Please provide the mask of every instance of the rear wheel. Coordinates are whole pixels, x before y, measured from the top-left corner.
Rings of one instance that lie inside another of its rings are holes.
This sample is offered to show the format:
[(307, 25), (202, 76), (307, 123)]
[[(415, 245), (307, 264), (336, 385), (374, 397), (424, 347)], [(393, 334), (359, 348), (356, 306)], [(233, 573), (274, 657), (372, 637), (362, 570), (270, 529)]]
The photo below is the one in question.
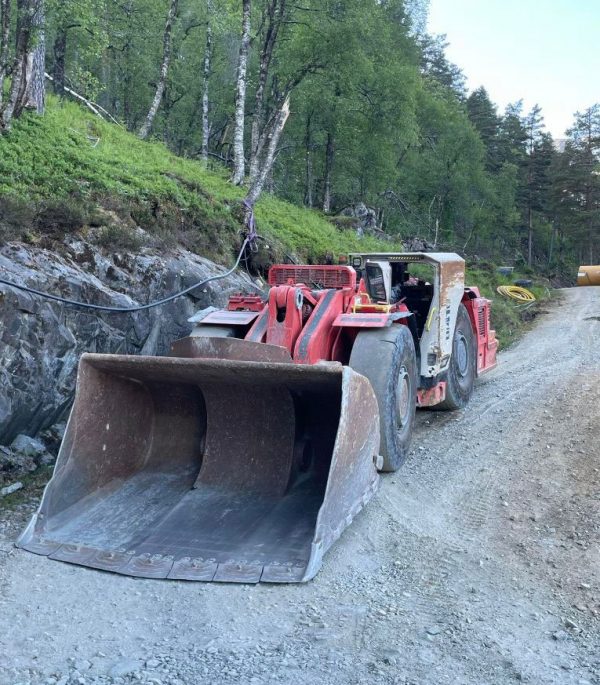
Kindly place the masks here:
[(464, 408), (468, 403), (472, 394), (476, 373), (476, 340), (470, 319), (464, 304), (459, 305), (453, 341), (452, 355), (447, 373), (446, 396), (445, 400), (433, 408), (443, 410), (455, 410)]
[(391, 472), (396, 471), (406, 459), (410, 443), (415, 416), (417, 389), (417, 367), (415, 347), (412, 335), (406, 326), (395, 324), (388, 328), (363, 330), (358, 333), (352, 351), (349, 366), (369, 379), (378, 401), (380, 417), (381, 445), (381, 452), (383, 459), (382, 471)]

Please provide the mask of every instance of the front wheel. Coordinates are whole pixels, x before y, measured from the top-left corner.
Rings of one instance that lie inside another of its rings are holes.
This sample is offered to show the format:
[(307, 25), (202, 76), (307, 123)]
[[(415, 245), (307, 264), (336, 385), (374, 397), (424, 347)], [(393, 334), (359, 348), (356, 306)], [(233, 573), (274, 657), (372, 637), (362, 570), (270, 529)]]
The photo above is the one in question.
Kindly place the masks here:
[(351, 368), (369, 379), (378, 401), (380, 418), (381, 452), (383, 459), (382, 471), (391, 472), (396, 471), (407, 458), (415, 416), (417, 389), (417, 365), (415, 348), (412, 334), (406, 325), (394, 324), (390, 327), (359, 331), (353, 346), (349, 364)]
[(459, 306), (453, 340), (452, 354), (449, 365), (446, 381), (446, 396), (444, 401), (433, 408), (443, 410), (450, 410), (463, 409), (469, 401), (473, 391), (476, 372), (476, 357), (477, 353), (475, 335), (466, 307), (461, 303)]

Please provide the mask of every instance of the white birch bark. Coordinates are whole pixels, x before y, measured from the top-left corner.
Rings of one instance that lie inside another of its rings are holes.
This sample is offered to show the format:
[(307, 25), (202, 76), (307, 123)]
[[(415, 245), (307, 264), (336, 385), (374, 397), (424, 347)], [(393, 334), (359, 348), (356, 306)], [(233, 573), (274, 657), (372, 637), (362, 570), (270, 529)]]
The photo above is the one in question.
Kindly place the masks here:
[(10, 93), (6, 104), (2, 110), (0, 120), (0, 128), (6, 130), (10, 128), (12, 119), (19, 116), (25, 104), (28, 84), (27, 79), (31, 74), (33, 62), (32, 57), (32, 51), (34, 44), (33, 26), (35, 13), (39, 5), (41, 5), (41, 0), (18, 0), (17, 7), (16, 40), (15, 57), (12, 68)]
[(255, 178), (252, 182), (246, 198), (246, 203), (252, 208), (260, 196), (267, 178), (272, 169), (278, 143), (290, 113), (290, 97), (288, 95), (277, 115), (272, 128), (269, 133), (266, 148), (266, 152)]
[(268, 21), (260, 57), (258, 84), (255, 95), (255, 105), (251, 128), (250, 163), (249, 176), (251, 185), (258, 172), (260, 159), (265, 142), (265, 94), (269, 70), (280, 27), (284, 18), (286, 6), (286, 0), (270, 0), (267, 9)]
[(205, 165), (208, 163), (209, 141), (210, 130), (209, 113), (209, 80), (211, 67), (212, 45), (212, 30), (211, 26), (212, 4), (209, 0), (207, 4), (208, 19), (207, 17), (206, 39), (203, 68), (203, 87), (202, 110), (202, 138), (201, 159)]
[(45, 37), (44, 26), (45, 22), (44, 1), (40, 0), (37, 4), (32, 22), (35, 45), (34, 49), (29, 53), (27, 63), (27, 73), (26, 77), (27, 87), (25, 101), (25, 108), (34, 109), (39, 115), (43, 115), (45, 108)]
[(243, 0), (242, 25), (242, 32), (238, 63), (236, 89), (233, 146), (234, 167), (231, 180), (234, 184), (239, 185), (243, 184), (245, 173), (244, 139), (246, 90), (247, 84), (247, 67), (250, 42), (250, 30), (251, 0)]
[(142, 126), (138, 134), (141, 139), (147, 138), (152, 126), (160, 105), (165, 89), (171, 59), (172, 47), (172, 29), (178, 6), (178, 0), (171, 0), (168, 13), (163, 36), (163, 56), (158, 83), (150, 109)]
[(2, 107), (4, 91), (4, 82), (7, 74), (9, 50), (10, 28), (10, 18), (11, 0), (0, 0), (0, 112)]
[(311, 208), (313, 207), (313, 172), (312, 149), (312, 134), (311, 130), (312, 112), (310, 112), (307, 117), (305, 137), (305, 194), (304, 201), (307, 206)]
[(334, 145), (333, 136), (328, 132), (327, 138), (324, 179), (323, 211), (328, 213), (331, 209), (331, 174), (333, 165), (334, 151)]

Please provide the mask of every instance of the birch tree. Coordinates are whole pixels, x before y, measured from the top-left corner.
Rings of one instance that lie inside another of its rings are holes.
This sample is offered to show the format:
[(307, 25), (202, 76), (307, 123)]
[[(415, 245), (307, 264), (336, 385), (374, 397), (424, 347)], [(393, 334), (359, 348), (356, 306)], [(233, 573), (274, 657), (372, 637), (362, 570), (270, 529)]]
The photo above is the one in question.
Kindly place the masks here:
[(0, 0), (0, 112), (2, 109), (2, 105), (4, 93), (4, 82), (7, 74), (9, 56), (10, 22), (11, 0)]
[(268, 0), (266, 10), (266, 24), (259, 63), (258, 81), (255, 96), (254, 112), (251, 127), (250, 166), (250, 175), (251, 183), (259, 171), (259, 160), (265, 140), (265, 136), (261, 136), (265, 123), (265, 92), (269, 75), (269, 71), (279, 31), (284, 20), (286, 8), (286, 0)]
[(163, 36), (163, 55), (158, 82), (153, 100), (145, 120), (138, 134), (141, 139), (146, 139), (151, 129), (165, 91), (168, 73), (171, 60), (172, 50), (172, 33), (173, 25), (177, 12), (178, 4), (178, 0), (170, 0), (169, 8)]
[(44, 32), (44, 5), (43, 0), (18, 0), (17, 5), (16, 40), (14, 61), (12, 66), (11, 85), (8, 99), (4, 105), (0, 114), (0, 129), (9, 130), (13, 118), (18, 118), (25, 107), (35, 108), (38, 113), (43, 113), (45, 88), (44, 83), (45, 55)]
[(208, 0), (207, 5), (206, 37), (203, 66), (203, 82), (202, 105), (202, 136), (201, 159), (205, 165), (208, 163), (210, 128), (209, 113), (209, 83), (211, 68), (212, 46), (212, 28), (211, 24), (212, 18), (212, 1)]
[(334, 148), (334, 137), (332, 133), (328, 131), (325, 152), (324, 179), (323, 201), (322, 208), (324, 212), (329, 213), (331, 210), (331, 182), (333, 167), (335, 146)]
[(251, 182), (249, 190), (245, 202), (252, 208), (262, 192), (266, 181), (272, 169), (276, 154), (278, 143), (290, 113), (290, 97), (288, 95), (276, 116), (267, 136), (266, 153), (259, 168)]
[(242, 0), (242, 30), (237, 69), (235, 105), (233, 145), (233, 160), (234, 166), (231, 181), (236, 185), (240, 185), (244, 182), (245, 172), (244, 132), (245, 124), (245, 107), (247, 83), (247, 73), (250, 42), (251, 0)]
[(32, 22), (32, 28), (34, 39), (34, 45), (32, 50), (28, 51), (26, 81), (25, 101), (24, 105), (26, 108), (33, 109), (40, 115), (44, 114), (45, 108), (45, 51), (46, 47), (45, 42), (45, 18), (44, 5), (43, 1), (39, 1), (34, 11)]

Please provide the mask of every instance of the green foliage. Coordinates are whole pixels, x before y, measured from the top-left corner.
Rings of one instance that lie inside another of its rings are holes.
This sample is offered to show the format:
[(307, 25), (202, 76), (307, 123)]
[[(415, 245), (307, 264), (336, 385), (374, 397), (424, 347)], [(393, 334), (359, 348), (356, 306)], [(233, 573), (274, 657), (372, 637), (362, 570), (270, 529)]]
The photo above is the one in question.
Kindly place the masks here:
[(524, 271), (515, 271), (509, 276), (504, 276), (497, 272), (496, 268), (493, 264), (484, 262), (467, 267), (466, 280), (466, 285), (477, 286), (483, 296), (491, 300), (491, 323), (496, 332), (500, 350), (504, 349), (514, 342), (523, 332), (531, 321), (543, 310), (543, 306), (550, 299), (550, 292), (544, 279), (534, 279), (534, 284), (528, 288), (536, 297), (536, 303), (524, 305), (503, 296), (497, 293), (497, 287), (503, 285), (512, 285), (515, 280), (532, 277)]
[[(499, 112), (483, 86), (467, 95), (462, 70), (447, 59), (445, 37), (425, 34), (427, 0), (307, 0), (300, 3), (254, 0), (248, 73), (246, 151), (248, 156), (262, 48), (273, 26), (268, 17), (284, 12), (268, 66), (264, 106), (266, 121), (276, 113), (284, 93), (291, 89), (291, 113), (267, 184), (276, 196), (297, 205), (324, 208), (333, 216), (359, 201), (376, 210), (383, 231), (394, 240), (418, 236), (444, 249), (545, 269), (569, 272), (577, 260), (596, 260), (599, 242), (598, 105), (577, 116), (566, 149), (559, 153), (544, 128), (540, 108), (524, 112), (521, 100)], [(199, 251), (224, 256), (238, 237), (242, 191), (226, 182), (232, 155), (234, 97), (241, 14), (240, 3), (233, 0), (181, 1), (173, 29), (173, 58), (152, 135), (163, 143), (140, 143), (126, 132), (138, 130), (153, 96), (162, 55), (167, 0), (46, 0), (46, 38), (48, 71), (56, 76), (63, 65), (67, 85), (95, 100), (124, 125), (119, 130), (64, 103), (61, 109), (52, 100), (46, 121), (27, 116), (1, 145), (0, 192), (38, 200), (49, 198), (49, 177), (54, 180), (52, 191), (58, 198), (94, 197), (104, 205), (125, 197), (120, 213), (132, 213), (164, 246), (180, 243)], [(287, 251), (315, 261), (328, 251), (343, 251), (359, 240), (351, 230), (334, 229), (323, 214), (300, 213), (269, 196), (256, 211), (277, 256)], [(202, 145), (203, 59), (208, 25), (213, 39), (208, 89), (210, 172), (192, 162)]]
[(137, 251), (144, 245), (144, 241), (135, 231), (128, 227), (112, 223), (102, 228), (96, 240), (97, 244), (108, 249), (120, 249), (130, 251)]
[(40, 203), (35, 220), (34, 225), (43, 235), (60, 236), (65, 234), (72, 233), (82, 228), (88, 222), (88, 208), (80, 199), (74, 198), (51, 198)]
[[(171, 245), (179, 242), (206, 255), (229, 258), (232, 244), (238, 241), (241, 227), (239, 207), (244, 191), (228, 183), (226, 169), (205, 170), (200, 163), (176, 156), (162, 144), (144, 142), (117, 125), (106, 123), (72, 103), (58, 101), (50, 96), (46, 116), (41, 118), (28, 113), (16, 122), (10, 136), (0, 137), (0, 197), (8, 197), (4, 204), (14, 206), (13, 214), (32, 201), (40, 206), (28, 221), (42, 233), (75, 230), (87, 222), (98, 223), (99, 218), (86, 216), (92, 202), (122, 217), (129, 218), (156, 236), (160, 244)], [(324, 216), (265, 195), (256, 211), (260, 231), (272, 245), (276, 258), (289, 252), (298, 258), (318, 261), (328, 252), (341, 253), (356, 249), (392, 249), (391, 244), (368, 239), (359, 239), (354, 232), (337, 230)], [(136, 249), (135, 236), (110, 226), (110, 222), (100, 233), (101, 243)], [(17, 219), (4, 222), (8, 225), (19, 225)]]
[(35, 206), (30, 201), (11, 195), (0, 196), (0, 245), (13, 240), (22, 239), (28, 226), (32, 225), (35, 215)]

